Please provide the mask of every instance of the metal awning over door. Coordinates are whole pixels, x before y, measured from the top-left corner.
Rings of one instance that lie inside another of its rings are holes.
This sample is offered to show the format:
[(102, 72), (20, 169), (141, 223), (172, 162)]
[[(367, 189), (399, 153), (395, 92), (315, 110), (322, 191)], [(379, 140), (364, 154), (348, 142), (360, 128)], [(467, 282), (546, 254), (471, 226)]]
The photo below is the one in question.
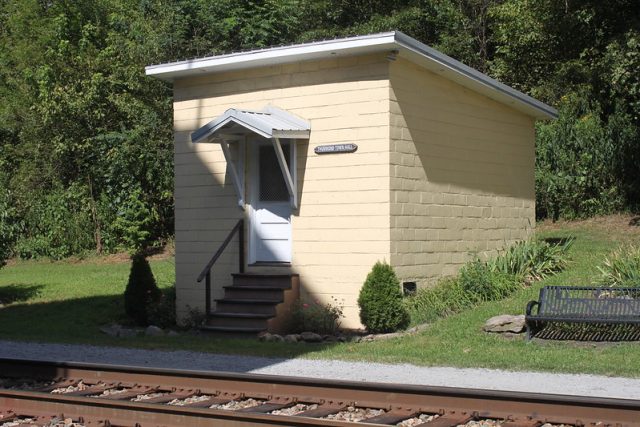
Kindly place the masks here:
[(244, 180), (242, 174), (238, 170), (238, 164), (234, 161), (231, 153), (230, 144), (244, 141), (248, 135), (255, 134), (271, 140), (290, 198), (292, 207), (297, 209), (297, 192), (295, 174), (295, 166), (291, 171), (287, 164), (280, 139), (308, 139), (310, 134), (310, 123), (287, 112), (272, 106), (267, 106), (261, 111), (244, 110), (233, 108), (227, 110), (221, 115), (195, 131), (191, 136), (192, 143), (198, 143), (207, 142), (220, 144), (224, 155), (231, 172), (238, 195), (239, 206), (244, 207)]

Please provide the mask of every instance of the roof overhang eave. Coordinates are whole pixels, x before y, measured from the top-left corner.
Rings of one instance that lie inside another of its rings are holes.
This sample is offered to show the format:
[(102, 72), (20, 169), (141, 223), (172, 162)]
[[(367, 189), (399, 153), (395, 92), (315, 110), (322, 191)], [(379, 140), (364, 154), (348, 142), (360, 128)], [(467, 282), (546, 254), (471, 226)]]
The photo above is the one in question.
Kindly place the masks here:
[(145, 70), (147, 75), (169, 81), (188, 76), (203, 75), (208, 73), (229, 71), (296, 62), (329, 58), (339, 56), (359, 55), (383, 51), (397, 51), (399, 55), (465, 87), (485, 95), (537, 119), (554, 119), (559, 115), (556, 109), (498, 81), (398, 31), (354, 37), (344, 39), (330, 40), (237, 53), (164, 64), (148, 66)]
[(169, 82), (181, 77), (214, 72), (220, 72), (290, 63), (303, 60), (325, 59), (329, 56), (341, 56), (345, 55), (371, 53), (387, 49), (393, 49), (395, 45), (395, 32), (384, 33), (355, 37), (342, 40), (328, 40), (291, 46), (284, 46), (245, 52), (241, 52), (163, 64), (151, 65), (144, 68), (146, 74)]

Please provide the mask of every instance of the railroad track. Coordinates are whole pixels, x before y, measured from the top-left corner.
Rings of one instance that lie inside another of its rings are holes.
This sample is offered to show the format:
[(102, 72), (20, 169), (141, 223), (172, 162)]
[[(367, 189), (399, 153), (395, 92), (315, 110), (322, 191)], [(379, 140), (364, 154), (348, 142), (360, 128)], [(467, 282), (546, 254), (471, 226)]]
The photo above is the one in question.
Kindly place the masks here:
[(391, 425), (435, 427), (472, 426), (533, 427), (545, 426), (610, 427), (640, 427), (640, 401), (450, 388), (321, 380), (274, 376), (152, 369), (135, 367), (0, 359), (0, 427), (31, 425), (40, 426), (101, 426), (106, 427), (191, 426), (353, 426), (356, 421), (358, 425), (369, 426)]

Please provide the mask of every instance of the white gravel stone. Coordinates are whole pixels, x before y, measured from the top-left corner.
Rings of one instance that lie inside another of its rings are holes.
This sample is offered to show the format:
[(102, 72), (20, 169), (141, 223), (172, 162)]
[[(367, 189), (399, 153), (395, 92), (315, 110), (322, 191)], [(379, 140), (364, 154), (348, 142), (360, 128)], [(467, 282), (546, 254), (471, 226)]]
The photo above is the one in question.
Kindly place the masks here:
[(634, 399), (640, 399), (640, 378), (627, 378), (590, 375), (558, 374), (535, 372), (518, 372), (484, 369), (465, 369), (445, 367), (423, 367), (406, 364), (395, 365), (364, 362), (271, 358), (178, 351), (165, 351), (79, 345), (32, 343), (7, 341), (0, 341), (0, 357), (109, 364), (193, 370), (238, 372), (359, 381), (486, 389)]

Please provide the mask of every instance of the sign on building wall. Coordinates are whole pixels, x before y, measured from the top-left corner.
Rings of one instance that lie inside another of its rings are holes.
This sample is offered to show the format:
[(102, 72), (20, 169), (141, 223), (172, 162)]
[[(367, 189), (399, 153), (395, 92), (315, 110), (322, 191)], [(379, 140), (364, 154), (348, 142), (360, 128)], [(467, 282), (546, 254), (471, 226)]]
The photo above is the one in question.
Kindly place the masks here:
[(357, 145), (352, 143), (342, 144), (323, 145), (315, 147), (314, 152), (317, 154), (323, 154), (346, 153), (351, 153), (357, 151)]

